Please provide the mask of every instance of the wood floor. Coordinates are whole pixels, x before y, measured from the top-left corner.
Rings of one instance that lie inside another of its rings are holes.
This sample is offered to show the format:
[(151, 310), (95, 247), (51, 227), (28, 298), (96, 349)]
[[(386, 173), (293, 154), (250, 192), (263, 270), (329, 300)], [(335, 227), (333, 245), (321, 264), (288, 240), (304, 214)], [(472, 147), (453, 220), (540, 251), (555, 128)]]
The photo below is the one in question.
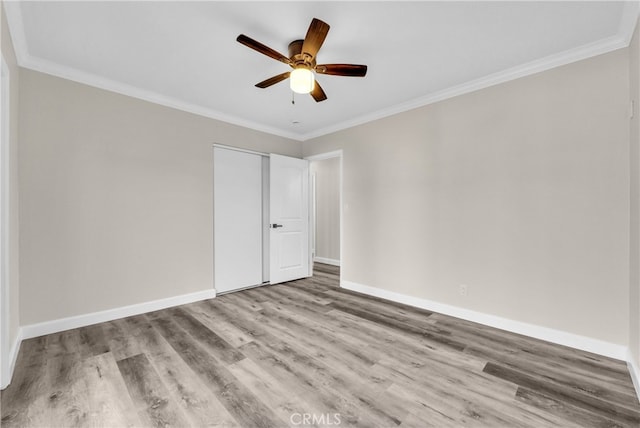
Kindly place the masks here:
[(269, 427), (292, 426), (433, 427), (466, 426), (491, 427), (581, 427), (640, 426), (640, 408), (625, 363), (355, 293), (338, 288), (337, 268), (319, 264), (313, 278), (224, 295), (210, 300), (23, 341), (12, 384), (1, 394), (2, 427), (112, 426), (182, 426)]

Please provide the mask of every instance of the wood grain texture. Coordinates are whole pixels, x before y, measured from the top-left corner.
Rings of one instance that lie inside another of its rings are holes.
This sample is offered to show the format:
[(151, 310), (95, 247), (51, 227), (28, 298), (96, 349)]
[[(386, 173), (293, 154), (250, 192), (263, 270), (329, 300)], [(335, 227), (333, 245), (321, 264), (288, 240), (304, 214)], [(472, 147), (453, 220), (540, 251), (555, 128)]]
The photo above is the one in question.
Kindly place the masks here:
[(140, 354), (117, 361), (117, 365), (128, 389), (131, 398), (137, 410), (141, 420), (148, 426), (187, 426), (187, 420), (175, 402), (171, 399), (169, 391), (164, 385), (146, 355)]
[[(223, 295), (217, 298), (27, 340), (21, 346), (12, 384), (1, 395), (2, 427), (171, 426), (277, 427), (286, 426), (334, 426), (338, 414), (340, 426), (399, 427), (640, 427), (640, 406), (624, 362), (580, 351), (338, 288), (339, 267), (317, 264), (312, 278)], [(308, 425), (300, 425), (304, 414), (313, 416)]]

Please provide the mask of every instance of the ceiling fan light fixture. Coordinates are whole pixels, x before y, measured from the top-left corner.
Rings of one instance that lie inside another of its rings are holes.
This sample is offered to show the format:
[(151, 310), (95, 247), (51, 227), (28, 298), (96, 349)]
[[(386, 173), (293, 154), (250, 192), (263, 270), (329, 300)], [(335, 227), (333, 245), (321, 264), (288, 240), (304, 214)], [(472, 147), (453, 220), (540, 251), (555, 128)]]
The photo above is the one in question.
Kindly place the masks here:
[(264, 89), (283, 81), (289, 78), (291, 90), (295, 93), (308, 94), (317, 102), (325, 101), (327, 97), (321, 85), (315, 81), (315, 74), (341, 76), (364, 77), (367, 71), (367, 65), (349, 64), (322, 64), (318, 65), (316, 56), (324, 41), (330, 28), (328, 24), (316, 18), (313, 18), (304, 39), (293, 40), (288, 47), (288, 57), (243, 34), (239, 35), (236, 40), (240, 43), (264, 55), (290, 66), (294, 70), (276, 75), (256, 84), (256, 87)]
[(291, 90), (297, 93), (302, 94), (307, 94), (311, 92), (314, 88), (315, 82), (313, 72), (308, 68), (304, 67), (300, 67), (293, 70), (290, 74), (290, 86)]

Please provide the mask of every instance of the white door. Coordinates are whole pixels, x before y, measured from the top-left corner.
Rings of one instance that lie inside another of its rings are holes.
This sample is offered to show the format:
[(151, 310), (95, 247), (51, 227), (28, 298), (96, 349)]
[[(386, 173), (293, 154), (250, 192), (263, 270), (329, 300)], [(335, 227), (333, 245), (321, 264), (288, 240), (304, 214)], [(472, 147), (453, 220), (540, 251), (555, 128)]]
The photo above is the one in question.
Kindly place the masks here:
[(263, 226), (263, 180), (262, 171), (263, 165), (262, 156), (255, 154), (215, 147), (214, 152), (214, 257), (215, 287), (218, 294), (258, 285), (263, 282), (263, 255), (262, 239)]
[(271, 154), (270, 161), (270, 284), (276, 284), (282, 282), (310, 276), (309, 233), (309, 164), (306, 160)]

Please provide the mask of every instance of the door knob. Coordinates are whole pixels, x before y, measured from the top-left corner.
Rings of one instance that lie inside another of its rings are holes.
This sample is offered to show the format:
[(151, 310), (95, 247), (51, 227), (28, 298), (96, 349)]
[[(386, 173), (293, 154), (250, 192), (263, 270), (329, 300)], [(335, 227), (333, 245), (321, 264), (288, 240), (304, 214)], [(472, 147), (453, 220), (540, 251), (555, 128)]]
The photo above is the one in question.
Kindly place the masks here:
[(283, 225), (279, 224), (274, 224), (276, 223), (272, 224), (271, 223), (271, 228), (277, 229), (278, 228), (283, 227)]

